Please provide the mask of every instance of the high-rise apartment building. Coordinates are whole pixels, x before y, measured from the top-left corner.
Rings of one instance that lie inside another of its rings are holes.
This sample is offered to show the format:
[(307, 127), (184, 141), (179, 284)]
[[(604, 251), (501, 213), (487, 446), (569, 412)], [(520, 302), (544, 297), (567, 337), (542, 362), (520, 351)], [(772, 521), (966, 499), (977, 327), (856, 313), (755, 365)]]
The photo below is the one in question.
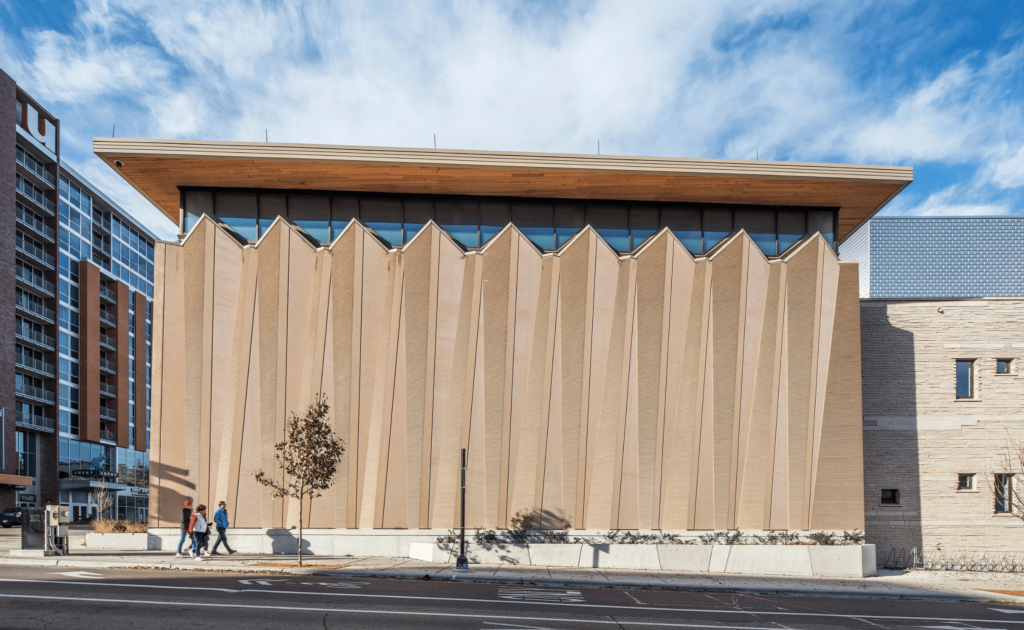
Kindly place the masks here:
[(13, 245), (0, 253), (0, 273), (11, 266), (15, 280), (0, 296), (0, 400), (3, 411), (3, 456), (0, 460), (0, 506), (37, 506), (59, 502), (72, 506), (75, 518), (83, 519), (97, 514), (89, 495), (103, 485), (116, 497), (113, 517), (144, 519), (148, 510), (149, 326), (152, 310), (154, 236), (67, 164), (61, 163), (59, 151), (59, 121), (0, 71), (0, 90), (9, 98), (7, 128), (0, 137), (0, 152), (11, 156), (0, 170), (0, 239)]

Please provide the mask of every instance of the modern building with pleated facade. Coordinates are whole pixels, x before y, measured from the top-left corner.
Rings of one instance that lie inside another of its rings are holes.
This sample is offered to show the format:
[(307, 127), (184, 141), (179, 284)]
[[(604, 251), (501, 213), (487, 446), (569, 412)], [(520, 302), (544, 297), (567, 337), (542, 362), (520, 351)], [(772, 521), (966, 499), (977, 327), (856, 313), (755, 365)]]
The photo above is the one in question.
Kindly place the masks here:
[(320, 530), (443, 530), (458, 524), (460, 449), (468, 449), (466, 525), (475, 528), (531, 527), (588, 530), (850, 530), (864, 528), (859, 266), (838, 260), (836, 244), (911, 183), (912, 169), (899, 167), (213, 142), (95, 139), (95, 152), (182, 228), (178, 242), (157, 242), (153, 340), (150, 528), (175, 528), (184, 495), (210, 505), (226, 499), (233, 527), (257, 531), (297, 525), (297, 503), (275, 498), (253, 478), (256, 469), (274, 470), (274, 443), (283, 440), (287, 414), (302, 411), (320, 392), (328, 397), (332, 424), (347, 448), (333, 487), (314, 501), (302, 524)]

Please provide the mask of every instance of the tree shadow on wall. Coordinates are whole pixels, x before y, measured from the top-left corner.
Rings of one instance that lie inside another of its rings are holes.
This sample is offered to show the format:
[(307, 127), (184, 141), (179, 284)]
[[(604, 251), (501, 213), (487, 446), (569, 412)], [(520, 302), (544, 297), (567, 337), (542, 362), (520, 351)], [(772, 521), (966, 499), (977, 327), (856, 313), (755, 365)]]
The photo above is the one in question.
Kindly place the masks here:
[(884, 565), (891, 554), (894, 561), (903, 550), (905, 558), (914, 547), (923, 552), (923, 534), (921, 524), (921, 473), (916, 375), (924, 366), (917, 366), (914, 333), (890, 323), (886, 306), (862, 306), (862, 367), (865, 527), (866, 543), (876, 544), (876, 559), (879, 566)]
[[(572, 525), (559, 514), (546, 510), (530, 510), (517, 513), (510, 521), (510, 528), (506, 530), (478, 530), (472, 540), (473, 547), (468, 546), (467, 555), (472, 562), (491, 564), (498, 563), (517, 565), (522, 564), (530, 564), (528, 544), (554, 544), (570, 542), (567, 530)], [(453, 548), (457, 551), (457, 542)], [(455, 538), (453, 531), (450, 537)]]

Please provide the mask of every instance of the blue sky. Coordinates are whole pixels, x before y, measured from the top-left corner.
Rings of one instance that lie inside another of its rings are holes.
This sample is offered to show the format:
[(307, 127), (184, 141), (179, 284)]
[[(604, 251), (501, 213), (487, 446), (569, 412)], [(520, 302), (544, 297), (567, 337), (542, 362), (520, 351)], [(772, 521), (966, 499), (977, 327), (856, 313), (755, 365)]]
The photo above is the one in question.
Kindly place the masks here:
[(450, 148), (591, 153), (600, 139), (603, 154), (896, 164), (915, 166), (915, 182), (884, 211), (888, 214), (1024, 215), (1024, 3), (727, 1), (713, 2), (406, 2), (152, 2), (145, 0), (102, 0), (73, 2), (0, 0), (0, 66), (62, 121), (63, 158), (162, 236), (171, 238), (175, 228), (90, 153), (93, 136), (146, 137), (262, 141), (266, 132), (271, 141), (419, 147), (437, 146)]

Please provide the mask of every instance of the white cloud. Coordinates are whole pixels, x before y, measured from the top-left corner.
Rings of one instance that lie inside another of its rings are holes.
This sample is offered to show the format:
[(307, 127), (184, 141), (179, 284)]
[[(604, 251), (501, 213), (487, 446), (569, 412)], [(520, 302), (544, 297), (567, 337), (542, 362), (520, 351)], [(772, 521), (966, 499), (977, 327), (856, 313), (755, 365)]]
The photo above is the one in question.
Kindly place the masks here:
[[(328, 2), (284, 3), (243, 0), (185, 4), (140, 0), (82, 0), (70, 28), (22, 33), (26, 46), (0, 29), (0, 60), (42, 102), (57, 102), (69, 157), (87, 164), (92, 135), (107, 135), (115, 121), (120, 135), (262, 141), (266, 128), (272, 141), (427, 147), (436, 133), (440, 147), (592, 153), (601, 139), (603, 153), (745, 158), (881, 163), (935, 163), (977, 166), (970, 182), (959, 182), (956, 199), (941, 197), (953, 182), (928, 183), (920, 206), (904, 195), (906, 212), (933, 212), (1011, 209), (1007, 192), (1024, 181), (1024, 119), (1018, 97), (1007, 97), (1020, 77), (1024, 47), (966, 53), (928, 71), (883, 66), (869, 78), (860, 75), (864, 59), (880, 44), (875, 29), (863, 30), (862, 19), (876, 17), (872, 5), (808, 5), (800, 0), (699, 3), (570, 0), (559, 5), (465, 0), (456, 3)], [(930, 25), (882, 30), (902, 56), (928, 53)], [(148, 204), (123, 185), (113, 193), (126, 208), (141, 209)]]
[(993, 179), (1003, 189), (1024, 186), (1024, 146), (1022, 146), (1015, 155), (1003, 161), (996, 166), (993, 173)]
[(905, 201), (898, 197), (894, 203), (884, 209), (882, 213), (888, 216), (989, 216), (1008, 215), (1012, 214), (1012, 210), (1007, 204), (999, 203), (971, 202), (979, 196), (967, 186), (960, 184), (954, 184), (928, 196), (920, 204), (908, 197)]

